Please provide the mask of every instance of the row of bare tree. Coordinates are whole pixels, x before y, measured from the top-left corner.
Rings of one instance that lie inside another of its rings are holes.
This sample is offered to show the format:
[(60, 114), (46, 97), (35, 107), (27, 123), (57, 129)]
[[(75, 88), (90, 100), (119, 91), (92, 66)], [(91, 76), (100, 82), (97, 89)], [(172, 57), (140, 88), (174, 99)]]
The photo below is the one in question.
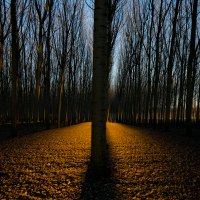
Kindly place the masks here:
[(47, 128), (53, 123), (60, 127), (62, 123), (69, 125), (90, 120), (90, 109), (92, 66), (92, 50), (90, 34), (91, 30), (86, 26), (84, 2), (81, 0), (62, 1), (44, 0), (36, 0), (32, 1), (22, 0), (13, 0), (9, 1), (1, 1), (0, 4), (0, 98), (0, 123), (13, 123), (13, 131), (18, 123), (32, 123), (41, 122), (45, 123)]
[(124, 8), (126, 12), (124, 25), (120, 39), (120, 45), (116, 62), (117, 67), (117, 75), (114, 76), (115, 81), (110, 92), (109, 120), (114, 121), (147, 126), (151, 125), (155, 128), (159, 124), (164, 124), (167, 131), (169, 128), (170, 124), (174, 123), (178, 124), (186, 122), (187, 132), (190, 133), (192, 123), (200, 123), (199, 115), (200, 99), (200, 69), (199, 65), (200, 57), (199, 19), (198, 0), (194, 0), (190, 1), (186, 0), (167, 0), (154, 1), (156, 0), (144, 1), (134, 0), (128, 2)]
[[(106, 80), (109, 80), (112, 65), (117, 66), (113, 75), (115, 80), (110, 86), (110, 101), (104, 103), (108, 109), (108, 120), (146, 126), (151, 125), (155, 127), (160, 123), (165, 125), (167, 131), (171, 123), (186, 123), (188, 132), (193, 122), (199, 123), (200, 93), (199, 62), (200, 46), (198, 16), (198, 0), (158, 0), (143, 1), (135, 0), (105, 0), (107, 11), (106, 18)], [(62, 123), (68, 125), (90, 120), (92, 72), (92, 32), (89, 27), (91, 24), (88, 19), (87, 13), (89, 9), (85, 9), (85, 2), (81, 0), (64, 1), (40, 0), (29, 1), (25, 0), (11, 0), (10, 2), (0, 1), (0, 123), (12, 123), (15, 130), (17, 123), (45, 122), (47, 129), (53, 123), (60, 127)], [(110, 84), (105, 83), (105, 96)]]

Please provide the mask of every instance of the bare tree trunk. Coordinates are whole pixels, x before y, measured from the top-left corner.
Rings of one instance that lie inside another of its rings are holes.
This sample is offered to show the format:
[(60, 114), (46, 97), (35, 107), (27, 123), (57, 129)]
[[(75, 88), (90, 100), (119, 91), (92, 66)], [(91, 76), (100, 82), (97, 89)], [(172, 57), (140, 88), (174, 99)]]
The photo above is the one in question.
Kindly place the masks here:
[(40, 111), (39, 113), (40, 99), (41, 91), (40, 91), (41, 75), (41, 71), (43, 60), (43, 52), (42, 35), (42, 28), (40, 28), (39, 38), (38, 53), (38, 59), (36, 71), (36, 122), (39, 122), (40, 120)]
[(199, 114), (200, 110), (200, 85), (199, 83), (199, 87), (198, 96), (197, 105), (196, 118), (196, 124), (199, 125), (200, 119), (199, 120), (200, 117), (199, 116), (200, 112)]
[(148, 84), (147, 95), (146, 101), (145, 114), (145, 127), (147, 127), (149, 123), (149, 111), (151, 95), (151, 59), (152, 37), (153, 22), (154, 16), (154, 0), (152, 0), (151, 3), (151, 21), (149, 33), (148, 42), (148, 68), (147, 72), (148, 80), (147, 86)]
[(166, 108), (165, 125), (165, 130), (167, 131), (169, 130), (170, 116), (171, 98), (172, 98), (171, 93), (172, 78), (172, 72), (174, 60), (175, 44), (176, 32), (176, 28), (177, 20), (179, 9), (180, 0), (177, 0), (176, 3), (175, 13), (173, 21), (172, 34), (170, 50), (169, 61), (168, 59), (167, 76), (167, 87), (166, 104)]
[(192, 110), (193, 98), (194, 84), (196, 73), (196, 64), (195, 59), (196, 59), (195, 40), (196, 36), (197, 18), (197, 10), (198, 0), (194, 0), (193, 4), (192, 19), (191, 39), (190, 42), (190, 52), (188, 60), (187, 71), (187, 87), (186, 106), (186, 132), (188, 135), (192, 134), (192, 126), (191, 128), (192, 120), (191, 121)]
[(4, 107), (3, 100), (4, 100), (3, 97), (4, 99), (3, 94), (4, 89), (3, 78), (3, 44), (0, 40), (0, 121), (3, 117), (3, 105)]
[(61, 126), (61, 116), (62, 100), (63, 96), (64, 82), (64, 75), (65, 69), (64, 71), (65, 67), (65, 65), (66, 64), (62, 63), (61, 70), (61, 75), (59, 88), (58, 105), (58, 120), (57, 125), (59, 129)]
[(35, 6), (39, 20), (39, 30), (38, 41), (39, 39), (37, 53), (38, 58), (37, 58), (36, 75), (36, 100), (35, 104), (36, 108), (35, 113), (36, 116), (35, 117), (36, 122), (39, 122), (40, 120), (40, 107), (41, 89), (41, 75), (43, 60), (43, 26), (47, 16), (47, 6), (45, 9), (43, 15), (42, 14), (42, 9), (40, 5), (39, 6), (37, 1), (35, 1)]
[(106, 139), (106, 117), (107, 113), (106, 106), (107, 90), (108, 76), (106, 66), (107, 68), (107, 8), (107, 0), (95, 0), (94, 24), (94, 33), (93, 56), (93, 79), (92, 86), (93, 84), (92, 93), (92, 134), (92, 141), (91, 158), (92, 164), (96, 172), (103, 175), (105, 167), (105, 161)]
[(162, 20), (163, 4), (163, 0), (161, 0), (160, 10), (159, 13), (159, 17), (158, 28), (156, 36), (156, 53), (155, 70), (154, 86), (153, 97), (154, 97), (153, 100), (153, 128), (156, 128), (157, 124), (157, 115), (158, 93), (158, 88), (160, 72), (160, 35), (162, 27)]
[(174, 88), (174, 92), (173, 105), (173, 112), (172, 119), (174, 124), (175, 124), (177, 117), (177, 100), (178, 86), (178, 80), (175, 80)]
[(48, 12), (49, 12), (48, 19), (47, 39), (46, 43), (47, 49), (47, 61), (46, 66), (45, 83), (45, 94), (46, 92), (45, 99), (45, 119), (46, 129), (49, 129), (50, 127), (50, 102), (49, 102), (51, 98), (50, 93), (50, 76), (51, 60), (50, 55), (51, 57), (50, 40), (50, 35), (52, 20), (52, 14), (53, 0), (47, 0)]
[(0, 21), (0, 120), (5, 120), (3, 116), (4, 116), (5, 113), (3, 112), (5, 107), (5, 97), (4, 93), (5, 93), (3, 72), (4, 72), (4, 51), (5, 41), (7, 37), (9, 32), (9, 28), (8, 27), (6, 31), (5, 28), (6, 23), (7, 19), (6, 4), (5, 0), (3, 3), (3, 0), (1, 4), (0, 2), (0, 16), (1, 14)]
[(180, 64), (181, 65), (180, 68), (181, 66), (180, 79), (179, 94), (178, 102), (177, 115), (177, 124), (180, 125), (181, 117), (181, 112), (183, 109), (183, 101), (184, 87), (185, 77), (184, 79), (185, 75), (185, 68), (186, 68), (183, 61), (183, 57)]
[(11, 77), (12, 83), (12, 110), (12, 135), (15, 136), (16, 136), (17, 115), (17, 95), (17, 91), (18, 85), (17, 87), (18, 81), (18, 72), (19, 58), (19, 54), (18, 35), (17, 25), (16, 12), (16, 0), (11, 0), (11, 16), (12, 38), (12, 73)]

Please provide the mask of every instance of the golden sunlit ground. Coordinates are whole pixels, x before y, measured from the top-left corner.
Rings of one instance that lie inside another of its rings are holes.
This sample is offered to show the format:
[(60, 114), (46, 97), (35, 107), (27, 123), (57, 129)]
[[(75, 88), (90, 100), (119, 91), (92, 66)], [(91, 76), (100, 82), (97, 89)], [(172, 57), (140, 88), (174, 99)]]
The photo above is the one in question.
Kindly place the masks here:
[(184, 137), (178, 133), (174, 132), (170, 133), (160, 132), (152, 132), (146, 130), (118, 124), (109, 124), (108, 129), (108, 135), (113, 163), (115, 184), (117, 193), (121, 196), (126, 197), (122, 199), (169, 199), (173, 200), (180, 199), (200, 199), (200, 143), (199, 138), (187, 139), (189, 138)]
[(110, 179), (100, 184), (93, 182), (91, 186), (85, 179), (90, 156), (90, 151), (91, 123), (83, 123), (74, 126), (35, 133), (13, 139), (7, 140), (0, 142), (0, 199), (81, 199), (112, 199), (183, 199), (200, 199), (200, 142), (197, 138), (189, 139), (178, 134), (171, 133), (153, 132), (141, 129), (114, 123), (107, 123), (108, 152), (112, 165), (112, 174)]

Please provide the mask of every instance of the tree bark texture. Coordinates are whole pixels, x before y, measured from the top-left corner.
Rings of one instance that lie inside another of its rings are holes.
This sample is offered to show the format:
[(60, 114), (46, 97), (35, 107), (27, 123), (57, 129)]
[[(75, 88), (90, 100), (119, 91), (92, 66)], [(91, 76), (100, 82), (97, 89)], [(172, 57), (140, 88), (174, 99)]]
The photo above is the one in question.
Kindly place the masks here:
[(107, 91), (108, 85), (107, 87), (108, 82), (107, 57), (107, 0), (95, 0), (94, 24), (94, 33), (93, 56), (93, 74), (92, 87), (93, 85), (92, 92), (92, 143), (91, 156), (92, 166), (94, 167), (95, 171), (101, 174), (104, 170), (105, 166), (105, 162), (106, 140), (106, 126), (107, 104)]

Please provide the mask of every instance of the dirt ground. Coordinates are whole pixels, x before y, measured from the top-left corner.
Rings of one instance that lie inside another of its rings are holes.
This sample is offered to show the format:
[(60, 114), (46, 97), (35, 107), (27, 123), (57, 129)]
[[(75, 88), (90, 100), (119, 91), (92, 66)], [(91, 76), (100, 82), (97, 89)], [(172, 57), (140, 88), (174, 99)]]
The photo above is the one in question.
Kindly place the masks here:
[(174, 200), (179, 199), (189, 199), (193, 200), (200, 199), (200, 138), (197, 134), (190, 138), (186, 137), (182, 134), (176, 131), (165, 133), (159, 131), (155, 132), (144, 129), (113, 123), (107, 123), (107, 133), (108, 151), (111, 167), (111, 174), (109, 178), (91, 182), (87, 180), (88, 166), (90, 159), (91, 123), (84, 123), (74, 126), (33, 133), (15, 138), (6, 140), (0, 142), (0, 199), (92, 199), (150, 199), (154, 200), (159, 199), (170, 199)]

